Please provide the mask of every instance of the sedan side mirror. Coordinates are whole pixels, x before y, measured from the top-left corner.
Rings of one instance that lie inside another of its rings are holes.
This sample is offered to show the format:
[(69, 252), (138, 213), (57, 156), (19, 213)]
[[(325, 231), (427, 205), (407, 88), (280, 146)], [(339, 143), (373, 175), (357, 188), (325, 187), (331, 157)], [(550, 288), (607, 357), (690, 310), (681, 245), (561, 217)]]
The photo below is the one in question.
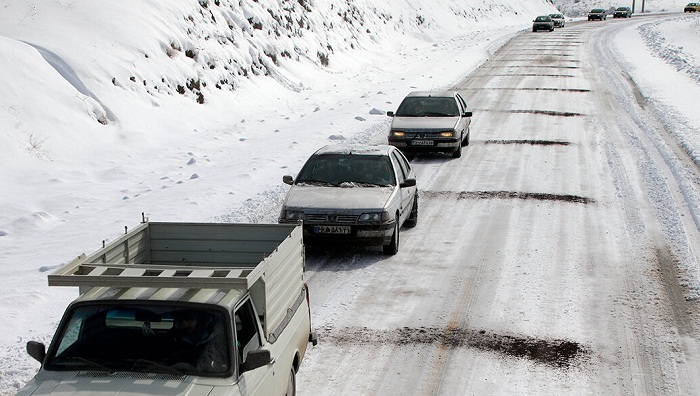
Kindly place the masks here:
[(464, 113), (464, 117), (472, 117), (472, 113), (471, 111), (467, 111)]
[(394, 112), (392, 111), (387, 111), (386, 115), (390, 117), (394, 117)]
[(46, 355), (45, 346), (43, 343), (36, 341), (28, 341), (26, 345), (26, 349), (29, 355), (42, 364)]
[(400, 185), (401, 188), (411, 187), (416, 186), (416, 179), (414, 178), (407, 178), (409, 179), (405, 179)]
[(283, 181), (285, 184), (292, 185), (294, 181), (293, 177), (290, 175), (284, 175), (283, 177)]

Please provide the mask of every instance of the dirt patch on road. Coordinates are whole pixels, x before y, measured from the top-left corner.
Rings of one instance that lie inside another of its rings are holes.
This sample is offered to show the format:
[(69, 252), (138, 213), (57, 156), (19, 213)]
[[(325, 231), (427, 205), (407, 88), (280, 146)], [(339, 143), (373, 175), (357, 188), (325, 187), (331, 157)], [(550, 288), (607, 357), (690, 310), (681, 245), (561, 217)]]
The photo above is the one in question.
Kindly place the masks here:
[(404, 327), (399, 329), (386, 331), (370, 329), (365, 327), (351, 327), (336, 330), (328, 329), (319, 335), (321, 342), (328, 342), (341, 345), (385, 345), (389, 344), (400, 345), (421, 345), (434, 344), (438, 346), (449, 348), (473, 348), (488, 352), (493, 352), (512, 357), (531, 360), (538, 363), (561, 368), (569, 368), (587, 360), (590, 353), (585, 347), (578, 343), (570, 340), (542, 339), (531, 337), (506, 334), (499, 334), (486, 331), (461, 328), (422, 327), (414, 328)]
[(491, 90), (489, 91), (497, 90), (501, 90), (524, 91), (547, 91), (568, 92), (591, 92), (590, 89), (581, 89), (559, 88), (535, 87), (526, 88), (524, 87), (508, 88), (510, 87), (497, 87), (495, 88), (467, 88), (464, 90)]
[(561, 141), (536, 140), (535, 140), (486, 140), (482, 142), (485, 144), (526, 144), (533, 145), (554, 146), (567, 146), (572, 144), (571, 142)]
[(576, 77), (575, 75), (559, 74), (554, 74), (532, 73), (520, 73), (516, 74), (515, 73), (511, 74), (494, 74), (494, 76), (505, 77), (540, 77), (563, 78), (571, 78)]
[(585, 115), (581, 113), (569, 112), (554, 111), (546, 110), (509, 110), (510, 113), (534, 114), (538, 114), (554, 116), (572, 117)]
[(552, 116), (565, 117), (574, 117), (585, 116), (585, 114), (573, 112), (566, 112), (547, 110), (539, 110), (521, 109), (505, 110), (501, 110), (483, 109), (479, 108), (473, 110), (483, 112), (496, 112), (518, 114), (532, 114)]
[(593, 199), (576, 195), (564, 194), (534, 193), (510, 191), (463, 191), (459, 192), (449, 191), (436, 191), (424, 190), (420, 192), (420, 198), (431, 198), (448, 197), (454, 199), (518, 199), (529, 199), (547, 201), (558, 201), (587, 204), (596, 202)]

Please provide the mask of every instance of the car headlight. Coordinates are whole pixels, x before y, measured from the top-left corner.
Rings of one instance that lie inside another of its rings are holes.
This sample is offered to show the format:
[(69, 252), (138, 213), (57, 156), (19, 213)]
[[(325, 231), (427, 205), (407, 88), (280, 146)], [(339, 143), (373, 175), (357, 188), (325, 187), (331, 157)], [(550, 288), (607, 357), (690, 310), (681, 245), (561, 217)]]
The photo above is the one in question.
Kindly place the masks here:
[(284, 213), (284, 219), (291, 221), (296, 221), (305, 219), (304, 213), (300, 211), (288, 210), (286, 210), (282, 213)]
[(455, 136), (455, 131), (453, 130), (451, 131), (446, 131), (440, 132), (439, 136), (441, 137), (450, 138)]
[(374, 212), (370, 213), (364, 213), (360, 216), (358, 221), (361, 222), (384, 222), (388, 221), (389, 217), (388, 213), (386, 212)]
[(396, 137), (401, 138), (405, 137), (405, 133), (403, 131), (393, 130), (392, 129), (391, 134), (392, 136)]

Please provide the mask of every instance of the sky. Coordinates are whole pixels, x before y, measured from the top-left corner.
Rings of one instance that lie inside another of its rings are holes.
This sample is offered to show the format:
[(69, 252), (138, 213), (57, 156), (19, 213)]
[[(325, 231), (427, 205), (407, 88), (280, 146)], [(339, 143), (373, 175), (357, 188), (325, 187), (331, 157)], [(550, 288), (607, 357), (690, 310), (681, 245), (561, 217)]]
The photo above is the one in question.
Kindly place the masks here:
[[(47, 287), (46, 275), (81, 253), (90, 253), (140, 221), (142, 212), (152, 221), (243, 222), (276, 222), (279, 205), (286, 189), (281, 176), (295, 173), (311, 153), (325, 144), (337, 142), (384, 143), (389, 120), (385, 115), (411, 90), (446, 89), (476, 68), (513, 35), (528, 31), (535, 15), (558, 12), (552, 3), (542, 0), (399, 0), (342, 2), (329, 0), (281, 2), (275, 0), (239, 1), (178, 0), (96, 3), (86, 0), (48, 0), (40, 2), (0, 1), (0, 142), (0, 283), (0, 314), (5, 320), (0, 332), (0, 395), (14, 394), (40, 367), (24, 350), (28, 339), (49, 343), (65, 306), (78, 295), (75, 288)], [(618, 49), (629, 61), (629, 74), (648, 101), (664, 111), (667, 128), (700, 165), (700, 121), (696, 106), (700, 99), (700, 17), (678, 14), (659, 22), (636, 22), (619, 35)], [(686, 3), (673, 0), (648, 0), (645, 9), (650, 12), (678, 11)], [(573, 2), (554, 1), (563, 9), (573, 9)], [(691, 267), (689, 281), (700, 278)]]

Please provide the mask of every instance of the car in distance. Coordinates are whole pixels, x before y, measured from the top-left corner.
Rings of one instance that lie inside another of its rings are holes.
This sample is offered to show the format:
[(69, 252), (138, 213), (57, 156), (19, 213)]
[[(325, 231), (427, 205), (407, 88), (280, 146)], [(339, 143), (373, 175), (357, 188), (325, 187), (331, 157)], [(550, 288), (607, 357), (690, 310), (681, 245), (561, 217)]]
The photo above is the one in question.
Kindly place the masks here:
[(281, 208), (279, 223), (295, 223), (302, 222), (304, 243), (309, 245), (346, 243), (370, 246), (382, 246), (384, 254), (391, 255), (398, 253), (401, 226), (413, 227), (417, 224), (418, 208), (418, 194), (415, 175), (410, 163), (397, 147), (386, 145), (352, 145), (338, 144), (324, 146), (311, 155), (294, 179), (290, 174), (283, 177), (284, 183), (291, 185)]
[(700, 3), (696, 3), (692, 2), (694, 3), (688, 3), (684, 8), (684, 13), (687, 12), (696, 12), (700, 11)]
[(413, 152), (434, 152), (451, 153), (453, 158), (461, 157), (463, 147), (469, 145), (472, 112), (468, 110), (467, 104), (463, 97), (456, 91), (415, 91), (410, 93), (404, 98), (395, 112), (389, 110), (386, 116), (393, 117), (388, 138), (388, 144), (397, 147), (404, 153)]
[(588, 21), (597, 20), (606, 20), (607, 18), (607, 12), (605, 9), (599, 8), (593, 8), (588, 14)]
[(538, 16), (533, 20), (532, 31), (535, 32), (539, 30), (553, 31), (555, 27), (554, 22), (549, 15), (542, 15)]
[(554, 24), (555, 29), (556, 28), (563, 28), (565, 25), (565, 18), (563, 14), (549, 14)]
[(613, 18), (630, 18), (632, 15), (632, 11), (630, 7), (618, 7), (614, 10), (613, 14)]

